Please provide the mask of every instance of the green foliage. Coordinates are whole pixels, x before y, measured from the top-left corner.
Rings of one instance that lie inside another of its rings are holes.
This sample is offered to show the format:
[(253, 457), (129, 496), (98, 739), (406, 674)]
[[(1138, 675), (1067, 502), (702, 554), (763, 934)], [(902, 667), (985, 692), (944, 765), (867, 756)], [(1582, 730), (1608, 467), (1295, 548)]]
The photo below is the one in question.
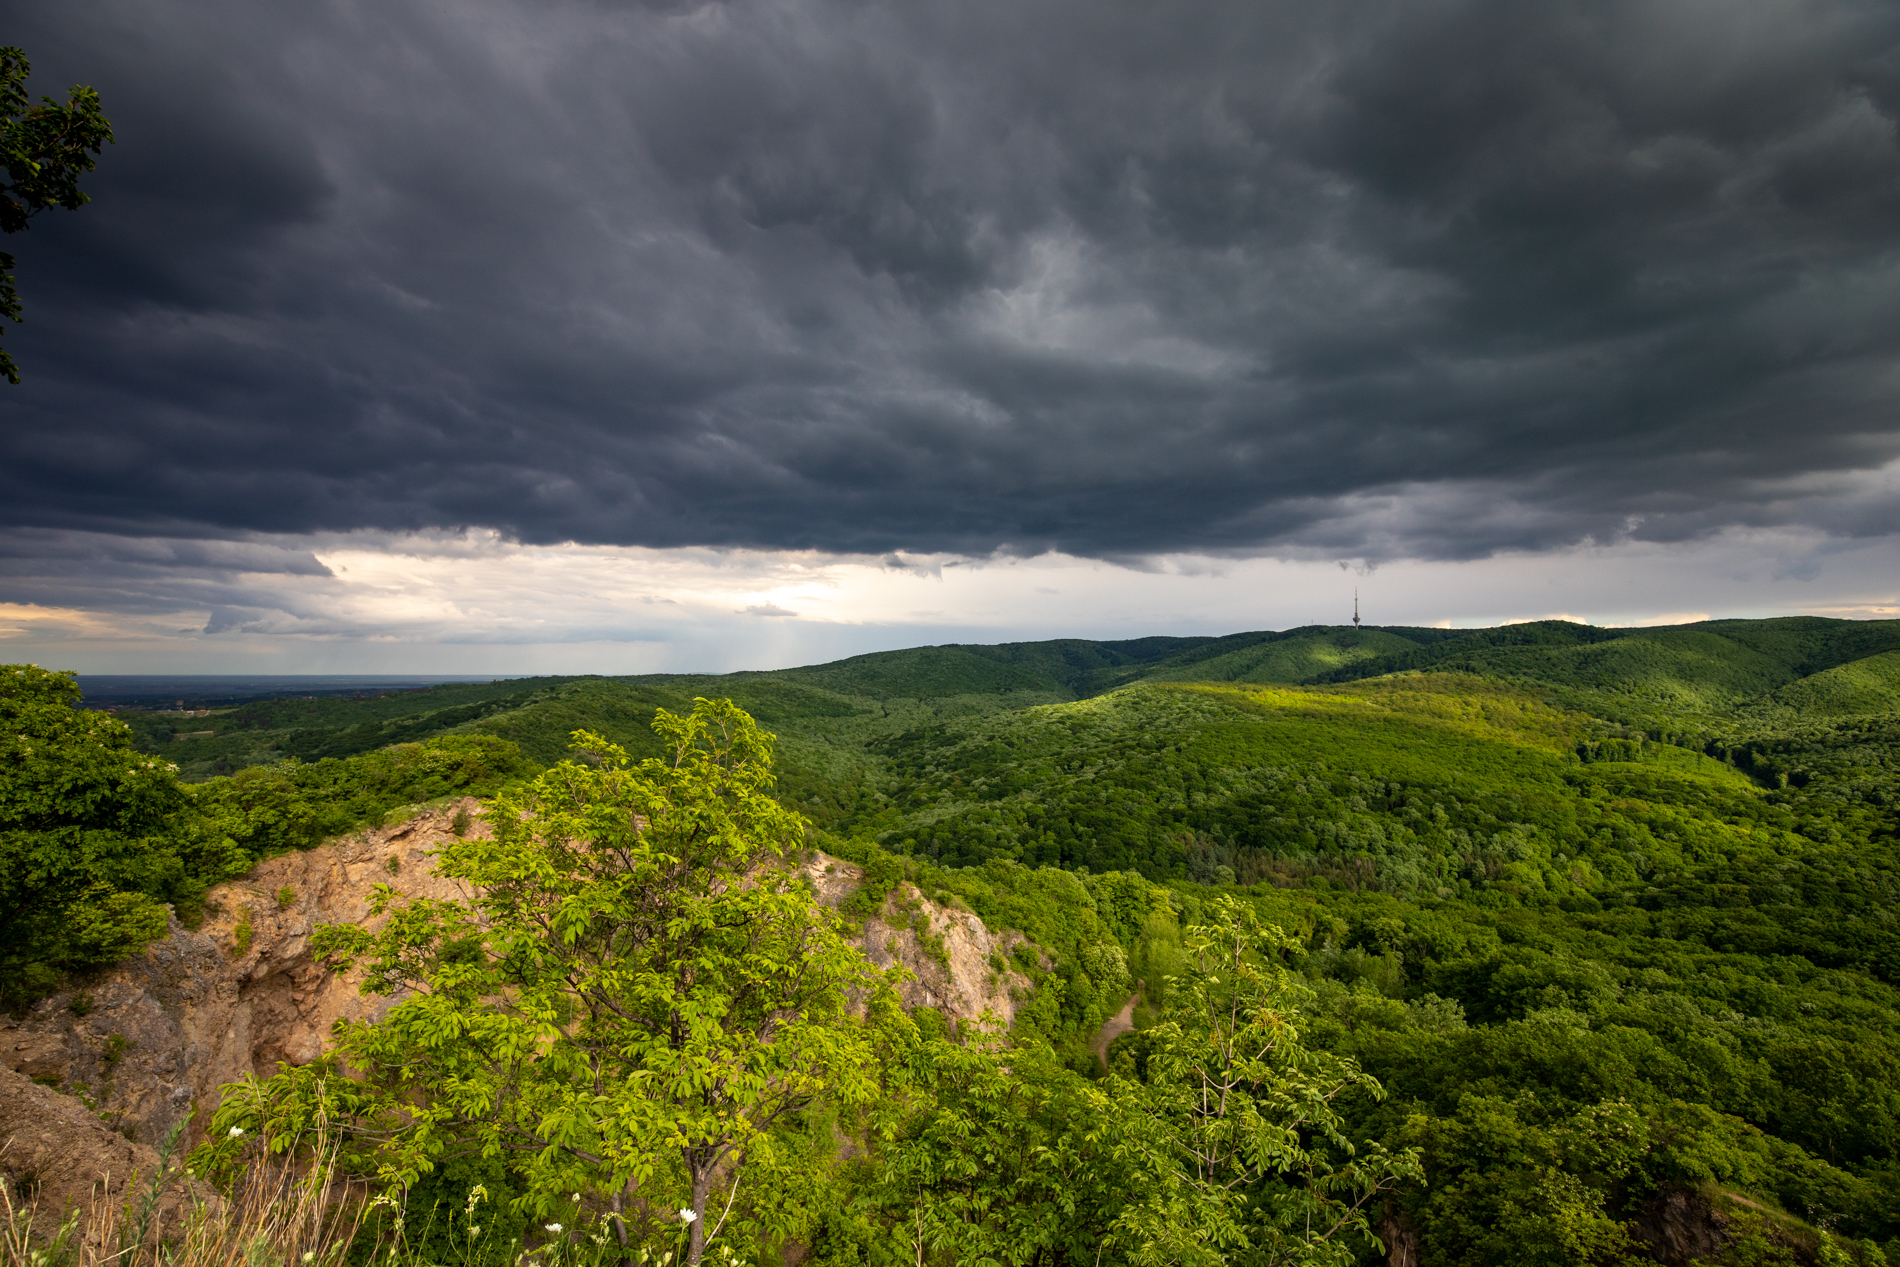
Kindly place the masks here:
[(1614, 1191), (1639, 1165), (1650, 1144), (1645, 1117), (1623, 1100), (1607, 1100), (1570, 1114), (1553, 1113), (1530, 1098), (1514, 1100), (1467, 1094), (1448, 1118), (1412, 1117), (1405, 1135), (1422, 1146), (1432, 1163), (1433, 1184), (1414, 1201), (1429, 1261), (1451, 1264), (1508, 1262), (1552, 1267), (1624, 1258), (1633, 1248), (1628, 1230), (1606, 1209)]
[(971, 1032), (954, 1039), (930, 1023), (898, 1030), (885, 1075), (890, 1091), (873, 1112), (866, 1154), (851, 1173), (851, 1199), (821, 1221), (812, 1243), (818, 1264), (978, 1263), (1348, 1263), (1354, 1244), (1370, 1245), (1364, 1209), (1417, 1169), (1414, 1155), (1347, 1143), (1331, 1102), (1347, 1089), (1377, 1090), (1351, 1063), (1303, 1048), (1293, 1023), (1300, 987), (1271, 959), (1291, 943), (1239, 904), (1222, 903), (1210, 911), (1219, 926), (1191, 928), (1187, 940), (1195, 955), (1163, 1024), (1147, 1032), (1145, 1064), (1095, 1083), (1069, 1068), (1033, 1035)]
[(1613, 630), (1553, 621), (1466, 632), (1411, 651), (1358, 661), (1318, 677), (1318, 682), (1355, 680), (1398, 671), (1424, 669), (1530, 679), (1543, 683), (1591, 689), (1680, 710), (1701, 711), (1725, 709), (1804, 677), (1879, 652), (1900, 648), (1900, 621), (1866, 622), (1802, 617), (1760, 621), (1715, 621), (1680, 627)]
[(1274, 683), (1301, 683), (1349, 665), (1387, 655), (1397, 655), (1418, 651), (1418, 644), (1400, 635), (1374, 630), (1359, 632), (1326, 631), (1313, 633), (1298, 631), (1223, 654), (1185, 660), (1144, 675), (1147, 681), (1170, 681)]
[(778, 676), (853, 696), (918, 698), (1027, 693), (1062, 697), (1068, 694), (1061, 683), (1041, 673), (1007, 664), (962, 647), (944, 646), (860, 656), (817, 667), (784, 671)]
[[(35, 106), (25, 86), (31, 67), (21, 48), (0, 46), (0, 163), (6, 178), (0, 185), (0, 231), (9, 234), (25, 231), (34, 215), (56, 206), (75, 211), (90, 200), (78, 187), (78, 177), (95, 169), (95, 156), (114, 139), (95, 90), (74, 85), (65, 104), (46, 96)], [(19, 323), (24, 318), (13, 275), (16, 262), (12, 254), (0, 251), (0, 316)], [(9, 354), (0, 350), (0, 375), (16, 386), (21, 381), (17, 367)]]
[[(504, 1159), (475, 1155), (450, 1158), (418, 1178), (405, 1194), (404, 1245), (415, 1263), (457, 1264), (463, 1267), (512, 1267), (521, 1249), (524, 1236), (533, 1226), (530, 1215), (515, 1199), (521, 1195)], [(373, 1250), (377, 1236), (358, 1236), (365, 1250)]]
[(61, 972), (113, 962), (164, 933), (167, 918), (159, 901), (188, 897), (201, 874), (225, 865), (225, 850), (176, 841), (186, 800), (169, 765), (134, 751), (126, 728), (105, 715), (77, 710), (74, 677), (16, 664), (0, 667), (0, 980), (7, 1004), (16, 1005), (52, 987)]
[[(1900, 1180), (1900, 1110), (1890, 1072), (1900, 1061), (1900, 719), (1888, 697), (1900, 623), (1798, 619), (1611, 631), (1553, 622), (1494, 630), (1312, 629), (1226, 638), (914, 649), (770, 675), (547, 679), (356, 701), (281, 701), (203, 719), (206, 739), (138, 739), (202, 774), (218, 760), (262, 765), (185, 791), (158, 837), (175, 850), (228, 841), (238, 856), (301, 844), (456, 793), (494, 791), (568, 752), (571, 730), (587, 729), (636, 758), (666, 751), (641, 725), (658, 708), (685, 713), (695, 692), (727, 694), (773, 724), (779, 803), (812, 823), (800, 839), (866, 868), (866, 883), (841, 914), (857, 920), (881, 909), (903, 881), (1012, 935), (988, 967), (1018, 1000), (1010, 1046), (996, 1048), (931, 1014), (879, 1033), (887, 1076), (873, 1109), (817, 1097), (767, 1130), (773, 1166), (746, 1164), (734, 1210), (776, 1207), (824, 1263), (970, 1258), (1080, 1262), (1083, 1251), (1038, 1229), (1075, 1226), (1106, 1265), (1140, 1246), (1108, 1238), (1132, 1191), (1190, 1191), (1137, 1165), (1128, 1140), (1192, 1137), (1154, 1098), (1170, 1083), (1163, 1031), (1191, 1003), (1190, 927), (1215, 925), (1223, 897), (1301, 941), (1252, 957), (1308, 1075), (1376, 1079), (1387, 1096), (1342, 1095), (1332, 1129), (1300, 1137), (1330, 1167), (1367, 1161), (1357, 1141), (1418, 1152), (1430, 1182), (1383, 1194), (1382, 1234), (1415, 1238), (1426, 1263), (1648, 1261), (1648, 1215), (1667, 1201), (1722, 1213), (1737, 1236), (1719, 1261), (1807, 1261), (1900, 1236), (1888, 1195)], [(501, 972), (499, 947), (449, 926), (405, 952), (413, 969)], [(442, 742), (516, 744), (479, 771), (427, 784), (422, 756)], [(1110, 1049), (1111, 1078), (1098, 1081), (1092, 1039), (1139, 983), (1136, 1030)], [(421, 1180), (474, 1153), (458, 1125)], [(579, 1035), (582, 1011), (542, 997), (558, 1033)], [(508, 1176), (544, 1164), (502, 1149)], [(683, 1161), (652, 1181), (688, 1189)], [(1104, 1101), (1116, 1078), (1142, 1093)]]
[[(772, 740), (730, 702), (697, 701), (689, 718), (661, 712), (653, 723), (667, 756), (633, 764), (625, 751), (593, 734), (575, 736), (589, 762), (567, 762), (495, 800), (493, 839), (457, 838), (442, 851), (438, 869), (475, 892), (472, 902), (420, 900), (397, 906), (384, 888), (373, 906), (392, 915), (381, 934), (350, 924), (320, 931), (319, 951), (366, 964), (368, 990), (404, 994), (381, 1022), (343, 1027), (328, 1058), (226, 1096), (213, 1124), (214, 1140), (240, 1127), (281, 1146), (322, 1116), (358, 1140), (353, 1160), (403, 1187), (452, 1157), (515, 1155), (526, 1208), (550, 1214), (578, 1191), (610, 1203), (609, 1227), (622, 1241), (675, 1239), (680, 1223), (660, 1210), (688, 1209), (687, 1261), (699, 1262), (723, 1194), (731, 1208), (728, 1237), (787, 1236), (801, 1231), (797, 1207), (752, 1200), (753, 1189), (781, 1192), (809, 1164), (792, 1127), (819, 1100), (847, 1106), (870, 1100), (878, 1088), (869, 1073), (876, 1022), (890, 1011), (888, 986), (843, 937), (839, 917), (819, 904), (785, 859), (804, 840), (805, 824), (770, 797)], [(869, 1024), (851, 1011), (852, 997), (869, 997)], [(638, 1221), (624, 1200), (636, 1190), (648, 1214)], [(362, 1075), (356, 1082), (337, 1075), (343, 1061)]]
[[(1080, 966), (1084, 941), (1051, 927), (1084, 906), (1049, 883), (1036, 901), (1017, 897), (1061, 866), (1141, 869), (1169, 886), (1170, 911), (1117, 938), (1152, 993), (1198, 890), (1171, 878), (1271, 882), (1245, 895), (1269, 918), (1310, 931), (1311, 1044), (1358, 1059), (1394, 1093), (1385, 1106), (1354, 1108), (1352, 1127), (1395, 1148), (1420, 1146), (1434, 1183), (1398, 1203), (1445, 1262), (1510, 1262), (1646, 1253), (1628, 1222), (1661, 1193), (1718, 1184), (1876, 1239), (1900, 1232), (1880, 1196), (1898, 1172), (1896, 1114), (1880, 1071), (1895, 1062), (1900, 1015), (1891, 914), (1900, 886), (1894, 853), (1900, 737), (1892, 714), (1801, 715), (1770, 696), (1723, 713), (1724, 702), (1881, 651), (1893, 623), (1719, 622), (1683, 638), (1631, 642), (1618, 631), (1518, 630), (1500, 639), (1506, 669), (1536, 668), (1546, 683), (1443, 674), (1403, 677), (1326, 691), (1131, 690), (1085, 703), (940, 717), (924, 727), (869, 737), (878, 789), (833, 829), (876, 832), (929, 891), (961, 893), (994, 926), (1039, 927)], [(1641, 1166), (1620, 1175), (1584, 1166), (1567, 1140), (1612, 1109), (1653, 1144)], [(1022, 963), (1040, 984), (1020, 1024), (1059, 1037), (1054, 1001), (1076, 982)], [(1115, 1057), (1148, 1068), (1144, 1032), (1118, 1043)], [(1151, 1031), (1160, 1009), (1150, 997), (1136, 1016)]]
[(1013, 1264), (1095, 1261), (1132, 1176), (1100, 1136), (1101, 1100), (1087, 1080), (1061, 1065), (1048, 1047), (1032, 1042), (1006, 1043), (995, 1035), (976, 1034), (963, 1041), (919, 1034), (895, 1053), (889, 1077), (899, 1097), (886, 1105), (887, 1133), (855, 1178), (853, 1203), (821, 1224), (815, 1245), (820, 1263), (988, 1262)]
[[(881, 742), (890, 759), (888, 808), (871, 819), (885, 845), (964, 867), (994, 857), (1210, 882), (1320, 877), (1350, 886), (1374, 883), (1424, 893), (1509, 885), (1534, 900), (1555, 900), (1597, 887), (1595, 865), (1575, 861), (1621, 838), (1653, 834), (1590, 792), (1572, 747), (1586, 734), (1586, 719), (1551, 708), (1531, 693), (1467, 678), (1411, 678), (1323, 693), (1236, 687), (1136, 687), (1097, 700), (941, 725)], [(1738, 790), (1748, 783), (1713, 761), (1701, 774)]]
[(993, 859), (978, 868), (943, 868), (923, 859), (894, 856), (865, 841), (840, 841), (818, 834), (817, 843), (828, 852), (866, 867), (866, 881), (843, 910), (860, 918), (875, 911), (898, 881), (908, 878), (927, 898), (973, 911), (991, 930), (1021, 933), (1029, 940), (1015, 944), (1008, 969), (1033, 986), (1017, 1015), (1015, 1034), (1051, 1044), (1064, 1062), (1076, 1069), (1092, 1069), (1096, 1063), (1089, 1044), (1102, 1023), (1120, 1009), (1132, 988), (1126, 951), (1154, 911), (1170, 912), (1169, 897), (1134, 874), (1079, 875), (1053, 867), (1030, 868), (1007, 859)]
[(1900, 650), (1875, 654), (1802, 678), (1773, 692), (1765, 702), (1772, 707), (1762, 710), (1773, 715), (1786, 708), (1802, 718), (1900, 712)]
[(1306, 1048), (1298, 1035), (1305, 993), (1278, 959), (1299, 944), (1240, 902), (1220, 898), (1211, 907), (1212, 924), (1191, 926), (1184, 942), (1188, 970), (1170, 982), (1171, 1002), (1146, 1038), (1140, 1078), (1112, 1073), (1103, 1086), (1117, 1141), (1113, 1154), (1134, 1170), (1129, 1202), (1112, 1223), (1109, 1239), (1136, 1264), (1348, 1264), (1374, 1240), (1366, 1209), (1405, 1180), (1423, 1178), (1416, 1149), (1392, 1153), (1378, 1143), (1349, 1141), (1336, 1101), (1352, 1092), (1378, 1097), (1380, 1086), (1350, 1059)]
[(366, 823), (379, 823), (390, 810), (458, 795), (491, 793), (533, 769), (512, 743), (487, 734), (450, 733), (419, 743), (400, 745), (347, 758), (329, 758), (308, 764), (295, 761), (246, 769), (231, 777), (189, 787), (199, 831), (224, 840), (253, 859), (284, 851), (305, 849)]

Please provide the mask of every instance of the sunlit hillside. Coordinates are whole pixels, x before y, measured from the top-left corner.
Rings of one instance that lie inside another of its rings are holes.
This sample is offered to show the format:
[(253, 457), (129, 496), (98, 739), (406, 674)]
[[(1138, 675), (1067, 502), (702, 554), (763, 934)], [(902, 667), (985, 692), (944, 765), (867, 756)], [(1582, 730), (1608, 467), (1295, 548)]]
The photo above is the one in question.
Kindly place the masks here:
[[(1305, 992), (1298, 1023), (1317, 1050), (1356, 1060), (1387, 1092), (1340, 1102), (1348, 1134), (1422, 1152), (1428, 1183), (1396, 1190), (1382, 1215), (1433, 1263), (1515, 1263), (1521, 1238), (1552, 1246), (1584, 1227), (1597, 1261), (1658, 1261), (1652, 1215), (1670, 1193), (1728, 1230), (1719, 1263), (1816, 1262), (1831, 1228), (1868, 1264), (1900, 1251), (1892, 1193), (1900, 1177), (1900, 817), (1900, 625), (1797, 619), (1618, 631), (1552, 623), (1480, 631), (1311, 629), (1225, 638), (918, 648), (784, 671), (717, 676), (569, 677), (444, 686), (364, 700), (260, 699), (200, 716), (122, 711), (140, 751), (177, 763), (187, 778), (177, 866), (150, 872), (149, 891), (189, 916), (196, 891), (231, 868), (459, 796), (512, 788), (562, 758), (580, 728), (655, 756), (654, 711), (690, 712), (695, 697), (731, 698), (776, 735), (777, 797), (810, 821), (809, 843), (866, 869), (863, 913), (908, 880), (921, 896), (1028, 939), (1009, 967), (1030, 982), (1016, 1025), (1084, 1083), (1108, 1070), (1138, 1079), (1167, 1015), (1187, 931), (1229, 895), (1300, 940), (1287, 959)], [(16, 1007), (81, 961), (44, 960), (18, 979)], [(1612, 1163), (1589, 1142), (1610, 1121), (1630, 1144)], [(825, 1223), (836, 1256), (857, 1233)], [(431, 1199), (465, 1199), (446, 1178)]]

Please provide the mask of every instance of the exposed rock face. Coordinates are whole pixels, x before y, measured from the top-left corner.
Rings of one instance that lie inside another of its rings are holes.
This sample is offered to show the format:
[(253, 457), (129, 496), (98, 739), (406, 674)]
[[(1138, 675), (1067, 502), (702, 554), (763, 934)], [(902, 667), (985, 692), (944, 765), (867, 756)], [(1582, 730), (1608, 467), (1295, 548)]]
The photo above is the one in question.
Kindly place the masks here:
[(1384, 1209), (1378, 1229), (1378, 1235), (1385, 1246), (1387, 1267), (1421, 1267), (1421, 1240), (1418, 1229), (1399, 1211), (1389, 1204)]
[[(384, 883), (405, 897), (464, 898), (460, 885), (433, 874), (430, 853), (451, 837), (452, 805), (395, 828), (365, 832), (309, 851), (268, 860), (245, 877), (212, 890), (207, 907), (217, 912), (195, 931), (173, 922), (169, 936), (106, 973), (40, 1002), (22, 1022), (0, 1021), (0, 1064), (24, 1077), (90, 1097), (95, 1113), (70, 1096), (52, 1097), (141, 1145), (155, 1145), (176, 1122), (191, 1119), (182, 1147), (200, 1142), (222, 1087), (248, 1073), (267, 1077), (279, 1062), (304, 1065), (318, 1056), (338, 1019), (375, 1019), (396, 1000), (360, 994), (361, 972), (332, 973), (312, 961), (307, 940), (320, 923), (366, 922), (373, 888)], [(931, 1006), (961, 1024), (991, 1013), (1003, 1026), (1012, 1023), (1027, 979), (994, 963), (1006, 961), (1020, 934), (993, 935), (974, 914), (933, 904), (906, 883), (888, 898), (879, 916), (865, 921), (860, 943), (875, 965), (902, 964), (915, 975), (901, 990), (907, 1006)], [(850, 863), (814, 854), (803, 868), (821, 899), (835, 906), (857, 891), (863, 871)], [(490, 829), (477, 818), (466, 832), (483, 837)], [(470, 799), (461, 805), (473, 815), (481, 806)]]
[[(156, 1149), (126, 1140), (75, 1097), (61, 1094), (7, 1069), (0, 1069), (0, 1178), (14, 1194), (37, 1201), (36, 1239), (49, 1238), (69, 1208), (89, 1209), (100, 1196), (108, 1196), (121, 1207), (151, 1179), (160, 1162)], [(175, 1233), (194, 1199), (216, 1200), (207, 1190), (189, 1191), (189, 1180), (180, 1176), (169, 1186), (156, 1211), (159, 1235)]]
[[(332, 974), (311, 961), (306, 943), (317, 924), (365, 921), (373, 887), (382, 882), (408, 897), (462, 897), (457, 885), (433, 874), (428, 853), (451, 835), (452, 806), (391, 829), (365, 832), (316, 849), (264, 861), (250, 875), (211, 890), (206, 907), (215, 912), (195, 931), (173, 921), (168, 937), (104, 973), (42, 1001), (20, 1022), (0, 1021), (0, 1063), (31, 1079), (89, 1095), (106, 1121), (135, 1142), (153, 1146), (177, 1123), (203, 1108), (188, 1130), (187, 1144), (199, 1143), (221, 1086), (249, 1072), (268, 1076), (280, 1060), (299, 1065), (315, 1059), (336, 1020), (379, 1016), (394, 1000), (360, 994), (360, 973)], [(488, 832), (478, 820), (467, 829), (472, 836)]]
[(1633, 1222), (1633, 1230), (1641, 1240), (1647, 1242), (1658, 1261), (1673, 1267), (1686, 1267), (1694, 1261), (1714, 1257), (1729, 1240), (1728, 1220), (1701, 1193), (1678, 1188), (1666, 1188), (1651, 1199)]
[[(1026, 939), (1014, 931), (993, 934), (973, 912), (937, 905), (905, 881), (887, 897), (877, 915), (865, 920), (858, 942), (870, 962), (881, 969), (901, 964), (911, 975), (898, 992), (906, 1008), (931, 1007), (959, 1024), (983, 1022), (986, 1015), (1004, 1029), (1014, 1023), (1019, 1002), (1032, 983), (1009, 965), (1011, 952)], [(864, 878), (860, 867), (817, 853), (806, 867), (822, 900), (834, 906), (849, 898)]]

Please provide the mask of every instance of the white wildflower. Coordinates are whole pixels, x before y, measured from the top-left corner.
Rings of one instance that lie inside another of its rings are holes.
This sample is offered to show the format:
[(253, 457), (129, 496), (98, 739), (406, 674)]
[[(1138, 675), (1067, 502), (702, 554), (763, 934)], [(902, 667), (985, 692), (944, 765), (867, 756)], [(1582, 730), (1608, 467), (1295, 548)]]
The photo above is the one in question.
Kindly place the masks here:
[(228, 1136), (231, 1138), (240, 1138), (246, 1133), (242, 1127), (234, 1126), (229, 1129)]
[(546, 1231), (557, 1234), (563, 1230), (563, 1224), (556, 1222), (544, 1225)]
[(679, 1212), (679, 1216), (683, 1223), (690, 1224), (696, 1220), (699, 1216), (695, 1211), (689, 1208), (682, 1208)]

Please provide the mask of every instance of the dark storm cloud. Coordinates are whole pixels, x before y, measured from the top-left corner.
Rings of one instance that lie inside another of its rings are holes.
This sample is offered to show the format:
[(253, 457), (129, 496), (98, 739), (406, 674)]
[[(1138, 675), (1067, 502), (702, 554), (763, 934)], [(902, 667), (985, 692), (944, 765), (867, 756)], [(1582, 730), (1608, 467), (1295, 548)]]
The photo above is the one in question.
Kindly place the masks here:
[[(86, 607), (139, 617), (167, 615), (183, 610), (211, 610), (213, 624), (236, 625), (231, 612), (261, 606), (272, 611), (297, 611), (296, 580), (330, 579), (333, 573), (308, 550), (270, 542), (173, 539), (39, 529), (0, 531), (0, 591), (7, 601), (56, 608), (72, 603), (75, 575), (84, 577)], [(319, 604), (306, 602), (305, 616)]]
[(14, 21), (41, 88), (96, 84), (119, 131), (80, 214), (44, 216), (15, 246), (30, 324), (9, 338), (29, 382), (4, 397), (0, 515), (36, 529), (179, 537), (485, 525), (529, 540), (963, 552), (1061, 550), (1111, 559), (1184, 549), (1462, 557), (1628, 535), (1676, 540), (1736, 525), (1804, 525), (1856, 536), (1900, 529), (1900, 504), (1877, 470), (1900, 455), (1893, 394), (1900, 357), (1900, 11), (1888, 3), (1066, 3), (1062, 0), (680, 4), (236, 4), (73, 0)]

